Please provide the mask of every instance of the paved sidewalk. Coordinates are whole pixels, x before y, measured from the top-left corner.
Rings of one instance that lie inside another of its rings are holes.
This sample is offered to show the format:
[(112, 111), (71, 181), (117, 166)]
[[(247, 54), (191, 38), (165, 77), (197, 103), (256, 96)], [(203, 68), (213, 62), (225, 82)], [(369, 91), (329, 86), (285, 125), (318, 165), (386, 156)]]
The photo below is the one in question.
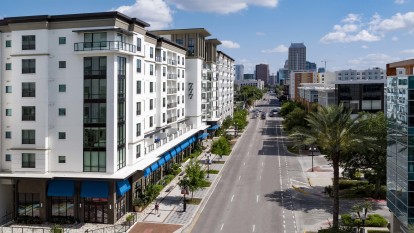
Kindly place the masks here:
[[(186, 225), (190, 224), (204, 200), (198, 205), (187, 204), (186, 208), (186, 212), (183, 212), (183, 195), (181, 194), (181, 190), (178, 183), (183, 176), (177, 176), (164, 188), (154, 202), (146, 207), (141, 214), (137, 222), (128, 232), (132, 233), (149, 232), (163, 232), (167, 233), (171, 232), (182, 232)], [(217, 174), (210, 174), (208, 180), (212, 183), (211, 187), (204, 188), (193, 193), (193, 197), (204, 199), (209, 195), (209, 192), (213, 185), (218, 176)], [(211, 149), (212, 140), (210, 139), (203, 142), (206, 147), (197, 159), (201, 161), (203, 168), (207, 171), (207, 165), (205, 162), (205, 155)], [(210, 170), (221, 170), (225, 164), (214, 163), (210, 165)], [(230, 156), (224, 156), (221, 160), (218, 155), (212, 154), (212, 160), (214, 161), (218, 160), (226, 162)], [(159, 202), (159, 209), (158, 213), (155, 212), (155, 202)], [(182, 166), (184, 171), (189, 160), (184, 164)], [(186, 198), (186, 199), (191, 197), (191, 192)]]

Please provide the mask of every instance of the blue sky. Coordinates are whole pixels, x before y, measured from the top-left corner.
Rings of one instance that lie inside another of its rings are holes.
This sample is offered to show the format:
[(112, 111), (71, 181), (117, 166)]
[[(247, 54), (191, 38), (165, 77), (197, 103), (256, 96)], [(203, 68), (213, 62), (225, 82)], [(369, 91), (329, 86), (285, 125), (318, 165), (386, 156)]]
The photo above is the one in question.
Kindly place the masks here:
[(304, 42), (307, 48), (307, 60), (314, 62), (320, 67), (324, 66), (325, 59), (329, 71), (344, 69), (363, 69), (375, 67), (385, 68), (386, 63), (414, 57), (414, 0), (252, 0), (69, 0), (15, 0), (1, 2), (0, 17), (25, 16), (46, 14), (50, 15), (95, 12), (118, 10), (131, 17), (136, 17), (148, 22), (152, 25), (150, 29), (163, 29), (201, 27), (206, 28), (215, 37), (224, 43), (218, 48), (234, 58), (237, 64), (245, 64), (245, 72), (253, 72), (255, 64), (263, 63), (269, 64), (271, 73), (275, 73), (278, 69), (282, 67), (287, 57), (287, 50), (291, 42)]

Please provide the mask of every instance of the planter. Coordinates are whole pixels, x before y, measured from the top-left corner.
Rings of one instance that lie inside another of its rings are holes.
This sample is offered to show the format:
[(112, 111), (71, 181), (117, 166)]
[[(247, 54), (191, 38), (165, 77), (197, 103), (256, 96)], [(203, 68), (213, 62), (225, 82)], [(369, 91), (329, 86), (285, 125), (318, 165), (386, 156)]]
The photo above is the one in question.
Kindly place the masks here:
[(143, 206), (134, 206), (135, 213), (136, 212), (142, 212), (144, 208)]

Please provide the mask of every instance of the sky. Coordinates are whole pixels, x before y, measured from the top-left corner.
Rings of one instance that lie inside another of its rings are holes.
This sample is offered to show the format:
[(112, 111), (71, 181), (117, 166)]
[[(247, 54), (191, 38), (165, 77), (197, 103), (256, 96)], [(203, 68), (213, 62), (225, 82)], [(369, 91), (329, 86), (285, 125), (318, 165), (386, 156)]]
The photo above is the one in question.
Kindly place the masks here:
[(291, 43), (304, 43), (307, 48), (307, 60), (316, 63), (318, 67), (326, 67), (330, 72), (345, 69), (366, 69), (376, 67), (385, 68), (386, 63), (414, 58), (414, 0), (18, 0), (8, 1), (2, 0), (0, 8), (0, 18), (8, 17), (38, 15), (52, 15), (112, 11), (117, 10), (131, 17), (135, 17), (150, 23), (149, 30), (187, 28), (204, 28), (212, 34), (211, 38), (218, 38), (222, 43), (218, 48), (236, 60), (236, 64), (243, 64), (245, 68), (245, 73), (253, 73), (257, 64), (269, 64), (270, 73), (276, 73), (278, 69), (283, 67), (288, 55), (288, 48)]

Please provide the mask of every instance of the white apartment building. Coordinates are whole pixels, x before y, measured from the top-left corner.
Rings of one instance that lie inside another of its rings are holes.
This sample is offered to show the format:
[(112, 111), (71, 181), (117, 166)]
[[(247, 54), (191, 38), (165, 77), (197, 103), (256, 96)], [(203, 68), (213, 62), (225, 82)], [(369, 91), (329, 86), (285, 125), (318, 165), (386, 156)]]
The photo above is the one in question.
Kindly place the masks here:
[[(216, 118), (220, 118), (219, 122), (221, 123), (227, 117), (233, 117), (234, 103), (233, 104), (234, 98), (234, 90), (235, 70), (234, 59), (229, 56), (221, 51), (217, 51), (217, 71), (218, 71), (216, 75), (217, 79), (216, 83), (217, 87), (216, 97), (215, 100), (217, 104), (213, 106), (213, 114)], [(213, 95), (214, 98), (214, 92)]]
[(336, 73), (334, 72), (324, 71), (326, 72), (318, 72), (317, 75), (317, 83), (326, 84), (332, 84), (335, 80), (336, 82)]
[[(55, 218), (64, 217), (92, 223), (113, 223), (132, 209), (132, 201), (147, 185), (156, 183), (167, 173), (172, 163), (179, 163), (205, 134), (201, 134), (208, 126), (201, 119), (202, 94), (201, 89), (203, 59), (186, 59), (188, 48), (146, 31), (147, 23), (116, 12), (45, 16), (13, 17), (0, 20), (0, 61), (1, 101), (0, 208), (0, 218), (6, 211), (13, 212), (14, 217), (37, 217), (45, 221), (51, 221)], [(225, 105), (223, 111), (231, 108)]]
[(264, 86), (264, 81), (260, 80), (252, 79), (246, 79), (242, 80), (236, 80), (235, 83), (237, 85), (239, 89), (244, 86), (252, 86), (256, 87), (261, 90), (263, 90)]
[(322, 106), (326, 106), (336, 104), (335, 97), (335, 86), (332, 84), (309, 83), (308, 83), (302, 83), (298, 89), (300, 99), (307, 107), (311, 103), (317, 103)]
[(375, 80), (384, 79), (386, 78), (385, 71), (379, 67), (375, 67), (375, 68), (363, 70), (353, 70), (353, 69), (337, 71), (335, 73), (338, 81), (355, 80)]

